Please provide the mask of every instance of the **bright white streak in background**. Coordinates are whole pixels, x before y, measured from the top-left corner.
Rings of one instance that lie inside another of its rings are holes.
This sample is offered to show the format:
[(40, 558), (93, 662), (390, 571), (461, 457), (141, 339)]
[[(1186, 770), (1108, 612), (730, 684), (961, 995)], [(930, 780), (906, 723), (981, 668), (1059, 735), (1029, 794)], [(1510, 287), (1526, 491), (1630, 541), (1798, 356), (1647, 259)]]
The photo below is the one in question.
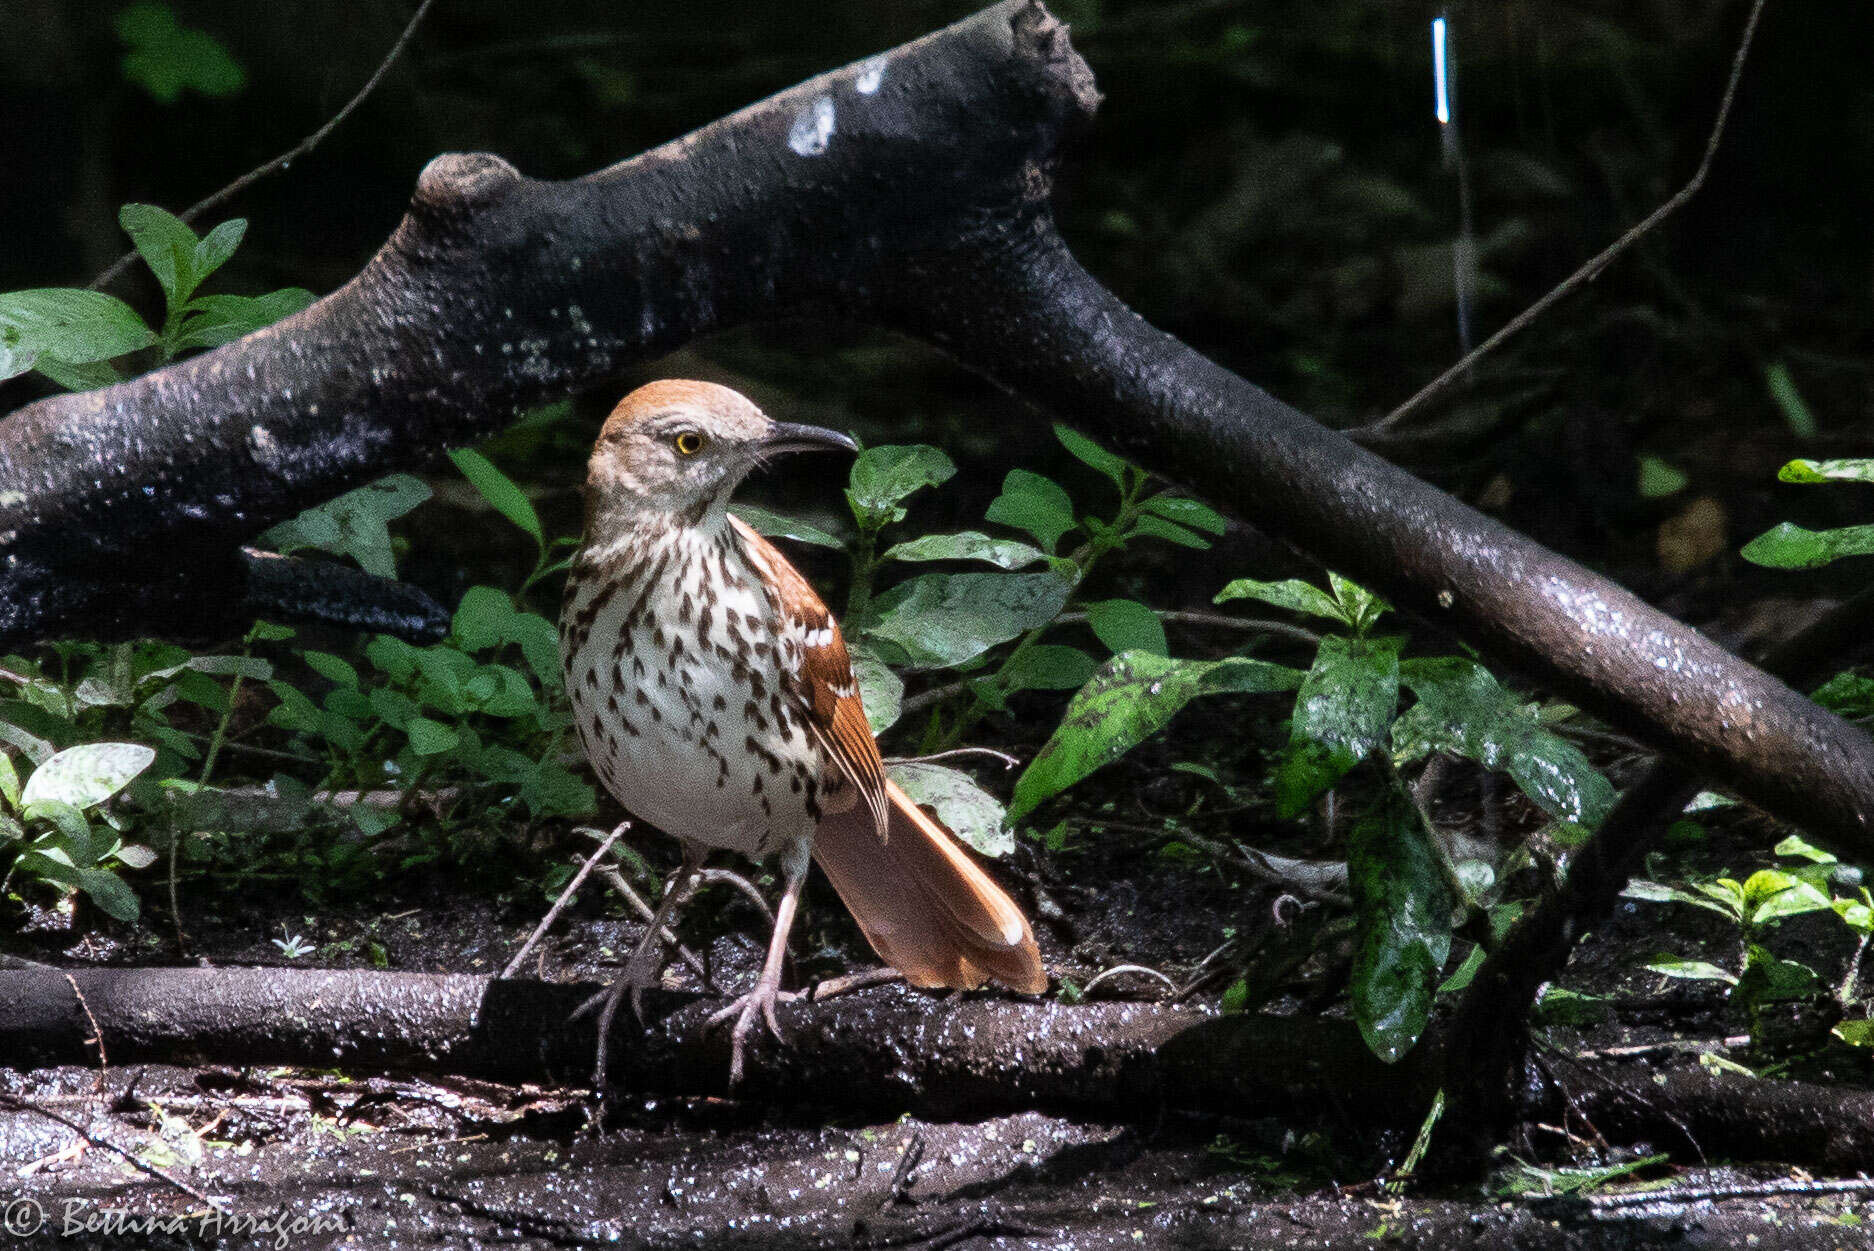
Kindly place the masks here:
[(1451, 120), (1448, 86), (1446, 44), (1447, 32), (1446, 18), (1441, 16), (1433, 19), (1431, 26), (1432, 39), (1436, 118), (1441, 125), (1448, 125)]

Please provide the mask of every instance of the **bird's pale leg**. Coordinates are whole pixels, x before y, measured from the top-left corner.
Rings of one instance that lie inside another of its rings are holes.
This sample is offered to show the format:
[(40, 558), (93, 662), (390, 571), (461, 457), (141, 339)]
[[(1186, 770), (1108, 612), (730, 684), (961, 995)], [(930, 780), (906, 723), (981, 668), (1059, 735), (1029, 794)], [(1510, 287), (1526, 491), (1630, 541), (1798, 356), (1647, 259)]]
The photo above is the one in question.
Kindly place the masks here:
[(739, 999), (710, 1017), (706, 1025), (712, 1028), (733, 1017), (737, 1020), (732, 1033), (731, 1087), (740, 1085), (744, 1069), (743, 1057), (747, 1041), (758, 1019), (763, 1021), (778, 1041), (782, 1036), (775, 1011), (790, 932), (810, 862), (811, 843), (803, 839), (783, 853), (782, 866), (785, 877), (784, 892), (775, 911), (775, 920), (767, 956), (755, 987)]
[(662, 935), (690, 893), (708, 851), (702, 845), (684, 841), (682, 845), (682, 864), (664, 893), (645, 933), (621, 972), (607, 989), (575, 1010), (574, 1017), (582, 1015), (596, 1004), (602, 1003), (598, 1024), (598, 1048), (593, 1079), (594, 1089), (604, 1090), (610, 1031), (619, 1005), (626, 993), (630, 993), (635, 1018), (642, 1024), (641, 993), (660, 964), (653, 951), (661, 958)]

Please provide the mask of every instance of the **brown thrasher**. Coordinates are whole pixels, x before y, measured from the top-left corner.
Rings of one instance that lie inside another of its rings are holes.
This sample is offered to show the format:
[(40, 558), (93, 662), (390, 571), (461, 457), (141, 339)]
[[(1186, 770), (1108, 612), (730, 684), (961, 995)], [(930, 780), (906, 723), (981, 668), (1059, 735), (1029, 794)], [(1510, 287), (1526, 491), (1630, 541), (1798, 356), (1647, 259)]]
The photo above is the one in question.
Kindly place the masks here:
[(1041, 993), (1048, 983), (1029, 923), (1014, 902), (884, 772), (838, 624), (801, 574), (768, 542), (726, 510), (731, 494), (751, 469), (782, 452), (857, 448), (847, 436), (811, 426), (774, 422), (738, 392), (715, 384), (667, 379), (626, 395), (606, 421), (588, 466), (583, 546), (573, 562), (559, 625), (561, 658), (578, 732), (598, 777), (631, 815), (682, 841), (684, 860), (642, 942), (607, 999), (601, 1036), (625, 986), (643, 986), (663, 927), (711, 848), (727, 848), (756, 858), (778, 853), (785, 883), (764, 965), (754, 989), (710, 1020), (735, 1019), (730, 1082), (740, 1081), (745, 1042), (759, 1018), (779, 1037), (775, 1009), (786, 945), (810, 858), (818, 860), (878, 955), (916, 986), (974, 988), (990, 978), (1022, 992)]

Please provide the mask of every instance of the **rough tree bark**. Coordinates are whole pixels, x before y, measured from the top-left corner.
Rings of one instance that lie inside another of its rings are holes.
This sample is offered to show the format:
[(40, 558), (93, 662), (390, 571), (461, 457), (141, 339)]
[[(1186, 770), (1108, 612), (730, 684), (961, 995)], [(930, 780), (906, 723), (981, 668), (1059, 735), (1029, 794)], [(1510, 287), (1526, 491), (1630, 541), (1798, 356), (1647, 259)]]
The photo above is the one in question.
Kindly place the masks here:
[[(1249, 1116), (1330, 1113), (1350, 1127), (1411, 1132), (1443, 1071), (1436, 1037), (1394, 1066), (1377, 1061), (1349, 1021), (1210, 1014), (1194, 1008), (1118, 1003), (1077, 1005), (987, 1000), (945, 1001), (900, 985), (820, 1003), (783, 1005), (786, 1047), (765, 1040), (740, 1096), (810, 1116), (914, 1113), (932, 1119), (968, 1119), (1039, 1109), (1151, 1124), (1167, 1109)], [(0, 1051), (12, 1064), (95, 1064), (94, 1026), (112, 1063), (299, 1064), (451, 1074), (514, 1082), (583, 1083), (594, 1058), (591, 1024), (568, 1017), (594, 986), (447, 975), (296, 969), (84, 969), (0, 973)], [(1687, 1067), (1662, 1076), (1647, 1066), (1570, 1065), (1566, 1093), (1555, 1082), (1514, 1082), (1514, 1113), (1534, 1122), (1583, 1114), (1615, 1141), (1849, 1172), (1874, 1166), (1874, 1094), (1795, 1082), (1770, 1083)], [(726, 1095), (727, 1036), (704, 1026), (717, 1001), (660, 992), (647, 996), (648, 1030), (620, 1018), (613, 1035), (610, 1068), (619, 1090), (644, 1097)]]

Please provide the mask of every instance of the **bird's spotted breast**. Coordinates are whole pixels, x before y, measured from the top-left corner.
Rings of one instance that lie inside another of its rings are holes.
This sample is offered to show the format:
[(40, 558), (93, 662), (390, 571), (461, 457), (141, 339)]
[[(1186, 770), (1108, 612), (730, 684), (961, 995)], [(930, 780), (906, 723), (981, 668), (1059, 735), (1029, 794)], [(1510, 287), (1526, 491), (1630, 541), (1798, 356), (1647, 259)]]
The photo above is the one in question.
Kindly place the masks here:
[(561, 652), (578, 731), (600, 780), (634, 816), (676, 837), (759, 856), (812, 833), (820, 815), (829, 762), (805, 723), (808, 710), (791, 694), (797, 683), (786, 666), (799, 666), (799, 645), (777, 630), (774, 605), (728, 529), (684, 526), (645, 529), (606, 549), (588, 550), (575, 566), (560, 620)]

